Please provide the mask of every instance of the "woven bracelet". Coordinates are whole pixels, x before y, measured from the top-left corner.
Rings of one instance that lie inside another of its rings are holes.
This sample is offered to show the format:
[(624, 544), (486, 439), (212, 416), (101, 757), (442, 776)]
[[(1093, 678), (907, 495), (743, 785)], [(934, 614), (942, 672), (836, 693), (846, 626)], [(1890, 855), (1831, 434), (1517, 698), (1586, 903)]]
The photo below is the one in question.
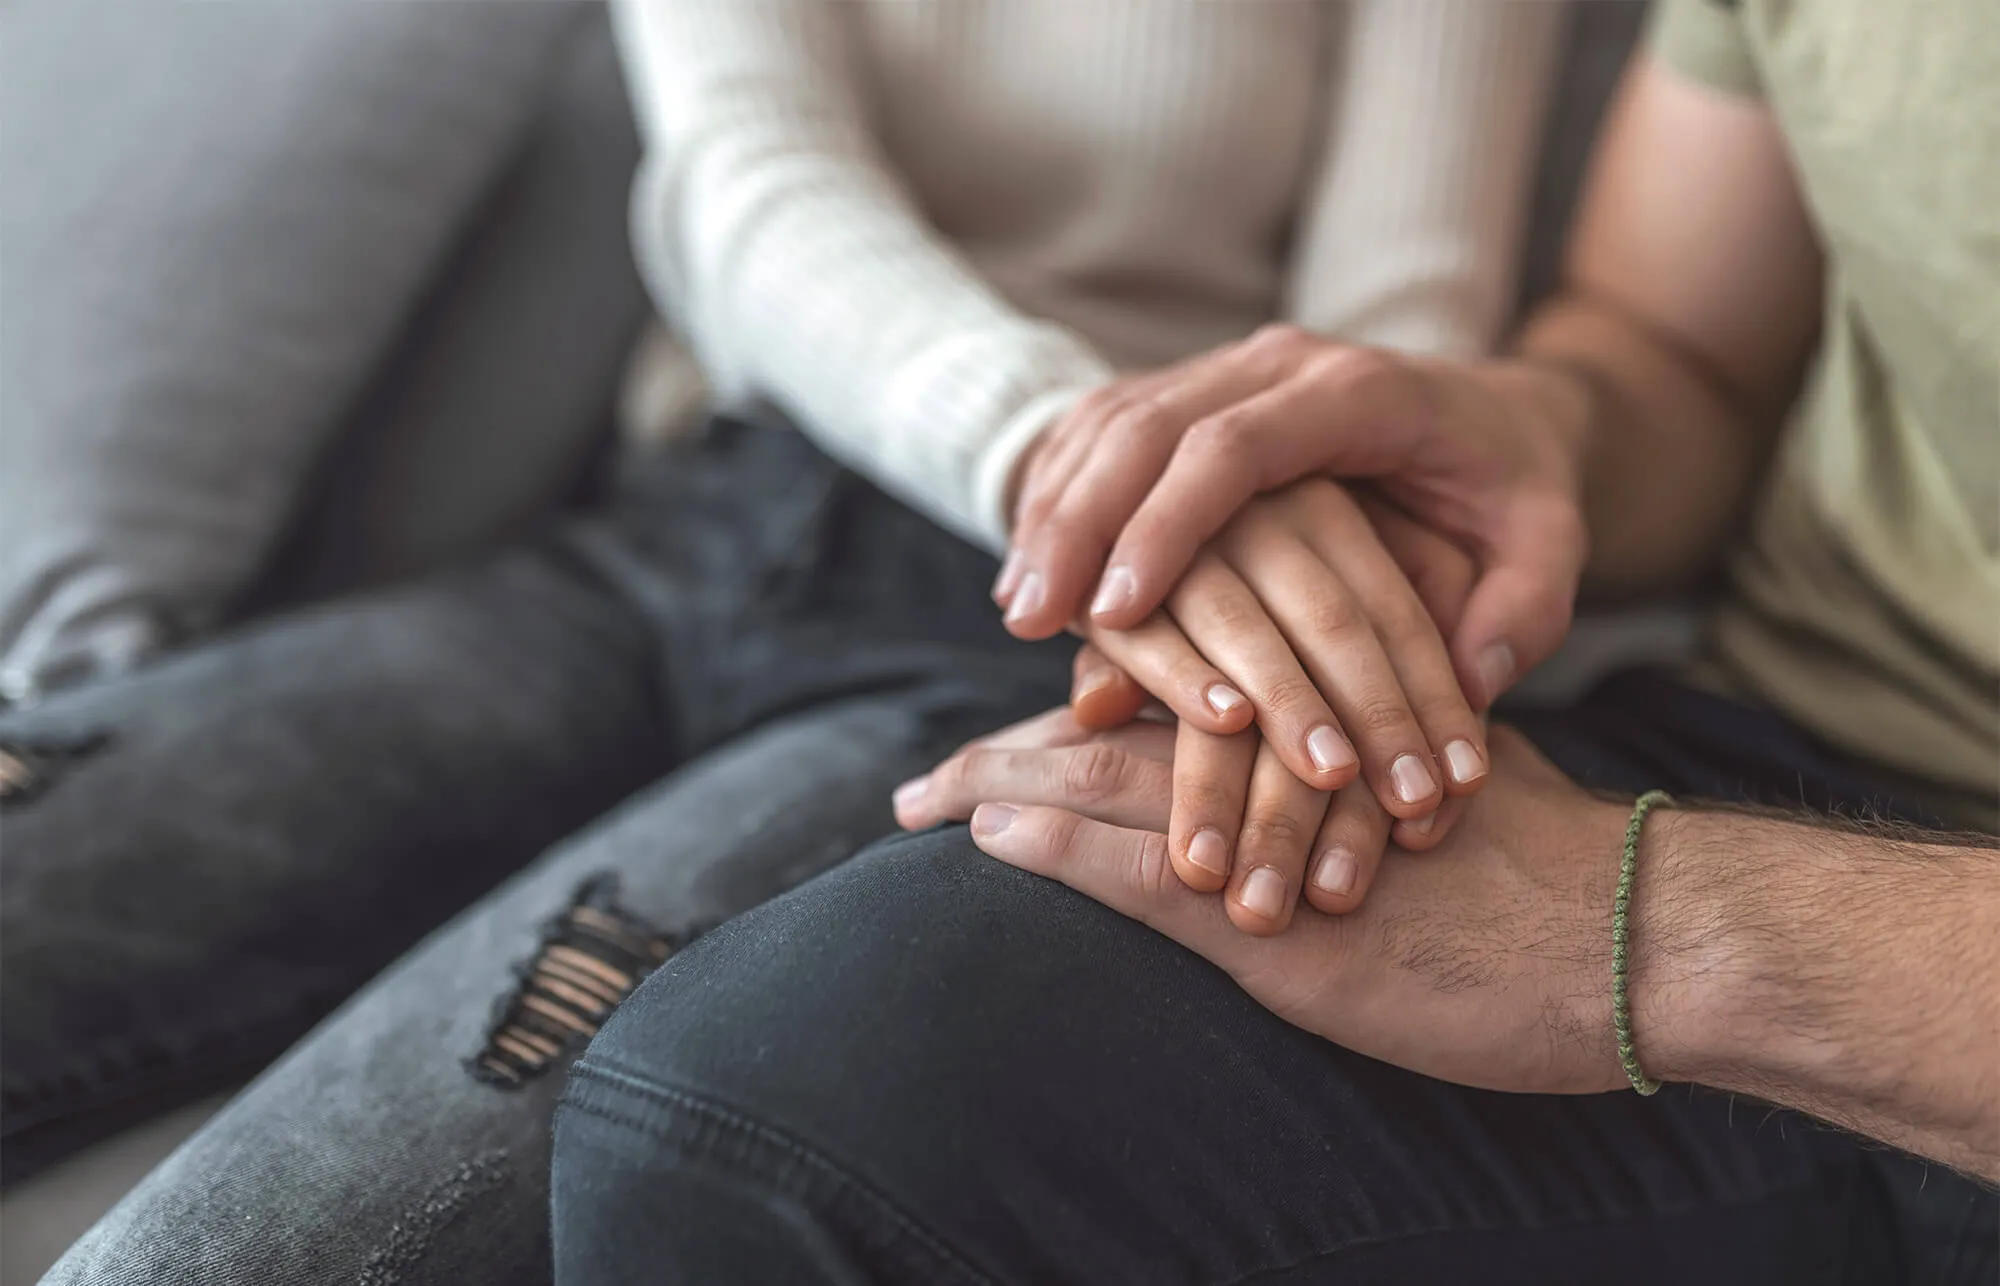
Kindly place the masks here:
[(1641, 795), (1636, 802), (1626, 832), (1614, 906), (1612, 963), (1613, 975), (1614, 1028), (1619, 1056), (1633, 1089), (1642, 1096), (1649, 1096), (1660, 1090), (1660, 1082), (1648, 1078), (1641, 1067), (1634, 1045), (1628, 989), (1629, 937), (1629, 912), (1636, 869), (1639, 840), (1645, 819), (1655, 806), (1673, 802), (1665, 791), (1653, 790)]

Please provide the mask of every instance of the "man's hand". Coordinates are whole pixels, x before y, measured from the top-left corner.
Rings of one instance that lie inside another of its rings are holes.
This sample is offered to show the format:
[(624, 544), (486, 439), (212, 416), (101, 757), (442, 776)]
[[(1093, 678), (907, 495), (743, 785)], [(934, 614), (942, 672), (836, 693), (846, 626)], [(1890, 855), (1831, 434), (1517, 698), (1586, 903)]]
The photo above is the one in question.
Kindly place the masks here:
[(1088, 597), (1091, 621), (1114, 629), (1136, 627), (1167, 599), (1201, 549), (1253, 496), (1312, 474), (1369, 479), (1419, 521), (1466, 545), (1481, 569), (1451, 645), (1461, 687), (1482, 710), (1524, 670), (1553, 651), (1565, 635), (1586, 552), (1580, 493), (1589, 394), (1580, 380), (1557, 368), (1518, 363), (1450, 364), (1354, 347), (1279, 325), (1241, 342), (1138, 380), (1124, 382), (1079, 405), (1029, 457), (1018, 493), (1013, 548), (995, 588), (1013, 631), (1024, 637), (1047, 637), (1070, 625)]
[[(1595, 1093), (1626, 1083), (1611, 1036), (1610, 914), (1627, 805), (1599, 800), (1565, 780), (1515, 734), (1501, 728), (1493, 733), (1494, 780), (1472, 801), (1454, 834), (1431, 853), (1383, 864), (1365, 906), (1341, 917), (1302, 911), (1282, 935), (1256, 938), (1238, 932), (1222, 901), (1190, 890), (1174, 875), (1165, 837), (1156, 832), (1165, 765), (1108, 775), (1098, 790), (1070, 793), (1067, 807), (1031, 802), (1035, 793), (1021, 790), (1008, 802), (983, 802), (971, 817), (973, 838), (988, 854), (1067, 884), (1179, 941), (1229, 972), (1252, 996), (1289, 1021), (1371, 1056), (1460, 1083), (1514, 1091)], [(1015, 764), (1025, 782), (1040, 755), (1053, 767), (1062, 753), (1026, 751)], [(1635, 1018), (1643, 1041), (1653, 1012), (1641, 995)]]
[[(1261, 935), (1280, 933), (1291, 923), (1302, 885), (1307, 902), (1326, 914), (1345, 914), (1361, 904), (1385, 847), (1392, 821), (1364, 790), (1350, 789), (1330, 794), (1304, 787), (1254, 732), (1219, 738), (1183, 722), (1177, 729), (1143, 718), (1110, 730), (1086, 728), (1064, 706), (964, 746), (927, 775), (897, 790), (897, 820), (910, 830), (970, 817), (979, 804), (997, 799), (1078, 808), (1114, 825), (1170, 831), (1175, 870), (1190, 890), (1223, 893), (1224, 912), (1240, 931)], [(1205, 842), (1193, 827), (1219, 808), (1228, 811), (1227, 841), (1215, 830)], [(1431, 820), (1418, 824), (1420, 838), (1427, 838)]]
[[(2000, 1079), (1993, 1056), (2000, 1004), (2000, 851), (1990, 837), (1930, 835), (1876, 824), (1863, 830), (1723, 811), (1658, 812), (1644, 830), (1631, 926), (1633, 1023), (1641, 1066), (1661, 1080), (1690, 1081), (1783, 1104), (1984, 1177), (2000, 1181)], [(974, 842), (1000, 860), (1058, 880), (1162, 932), (1217, 964), (1277, 1015), (1353, 1050), (1442, 1079), (1514, 1092), (1598, 1092), (1625, 1084), (1610, 1026), (1611, 908), (1629, 802), (1605, 802), (1568, 782), (1510, 730), (1493, 730), (1493, 777), (1448, 839), (1426, 855), (1384, 863), (1364, 907), (1339, 917), (1302, 911), (1282, 936), (1254, 937), (1235, 932), (1225, 905), (1176, 879), (1158, 820), (1166, 766), (1104, 776), (1092, 791), (991, 788), (970, 819)], [(1005, 767), (1018, 784), (1038, 778), (1032, 751)]]

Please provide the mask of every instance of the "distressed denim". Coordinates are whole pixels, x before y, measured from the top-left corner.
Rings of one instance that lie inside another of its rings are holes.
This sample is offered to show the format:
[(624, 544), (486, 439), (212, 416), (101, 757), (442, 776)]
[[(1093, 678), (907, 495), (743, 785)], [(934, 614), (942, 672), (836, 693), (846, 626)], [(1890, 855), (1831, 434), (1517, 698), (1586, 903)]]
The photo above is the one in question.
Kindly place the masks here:
[(0, 716), (0, 742), (33, 779), (1, 806), (0, 973), (7, 1166), (22, 1175), (97, 1131), (260, 1067), (326, 1019), (93, 1229), (49, 1277), (53, 1282), (244, 1283), (546, 1282), (548, 1117), (568, 1058), (641, 973), (706, 929), (834, 864), (892, 826), (887, 792), (962, 739), (1060, 700), (1069, 649), (1012, 642), (986, 597), (992, 562), (842, 470), (790, 429), (718, 420), (701, 440), (634, 466), (606, 511), (451, 574), (270, 622), (121, 680)]
[[(650, 975), (575, 1064), (555, 1125), (554, 1242), (559, 1286), (756, 1283), (1271, 1284), (1731, 1286), (1987, 1286), (1996, 1272), (1993, 1192), (1767, 1105), (1677, 1085), (1654, 1097), (1509, 1095), (1448, 1085), (1352, 1054), (1278, 1020), (1197, 955), (1065, 887), (984, 857), (957, 826), (889, 841), (719, 929)], [(1616, 679), (1573, 710), (1519, 713), (1520, 726), (1570, 775), (1600, 787), (1898, 813), (1901, 801), (1774, 718), (1649, 673)]]

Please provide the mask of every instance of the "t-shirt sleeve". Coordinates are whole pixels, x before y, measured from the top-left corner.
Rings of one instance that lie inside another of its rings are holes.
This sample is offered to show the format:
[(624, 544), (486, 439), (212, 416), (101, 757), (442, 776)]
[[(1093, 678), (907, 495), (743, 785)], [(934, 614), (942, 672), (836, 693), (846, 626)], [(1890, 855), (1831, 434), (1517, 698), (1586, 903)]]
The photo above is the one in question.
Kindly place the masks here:
[(1747, 35), (1743, 14), (1744, 0), (1654, 0), (1646, 48), (1670, 69), (1696, 82), (1731, 94), (1762, 97), (1762, 79)]

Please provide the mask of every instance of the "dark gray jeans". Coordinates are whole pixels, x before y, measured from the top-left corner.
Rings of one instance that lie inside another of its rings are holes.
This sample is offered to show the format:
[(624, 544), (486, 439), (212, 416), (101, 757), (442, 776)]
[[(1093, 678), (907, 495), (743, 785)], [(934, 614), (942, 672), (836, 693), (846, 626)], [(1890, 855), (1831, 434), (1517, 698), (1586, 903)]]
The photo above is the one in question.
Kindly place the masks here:
[[(2000, 1213), (1993, 1191), (1771, 1107), (1679, 1085), (1660, 1095), (1545, 1096), (1466, 1090), (1356, 1055), (1280, 1021), (1200, 957), (1069, 889), (983, 856), (960, 825), (895, 838), (721, 927), (649, 977), (578, 1061), (557, 1116), (552, 1208), (558, 1286), (713, 1286), (724, 1283), (1073, 1286), (1992, 1286)], [(1574, 708), (1515, 712), (1515, 722), (1566, 772), (1591, 786), (1939, 820), (1772, 715), (1642, 671), (1612, 679)]]
[[(992, 563), (839, 468), (793, 431), (718, 420), (701, 440), (634, 469), (609, 510), (476, 567), (264, 625), (119, 681), (0, 716), (0, 741), (32, 775), (4, 806), (0, 899), (0, 1057), (9, 1176), (22, 1176), (111, 1124), (149, 1113), (266, 1064), (344, 999), (354, 997), (130, 1195), (51, 1274), (60, 1283), (545, 1282), (548, 1121), (568, 1057), (641, 974), (692, 936), (836, 863), (891, 827), (888, 790), (961, 740), (1062, 699), (1068, 649), (1013, 643), (984, 594)], [(432, 935), (366, 989), (369, 979), (427, 933)]]

